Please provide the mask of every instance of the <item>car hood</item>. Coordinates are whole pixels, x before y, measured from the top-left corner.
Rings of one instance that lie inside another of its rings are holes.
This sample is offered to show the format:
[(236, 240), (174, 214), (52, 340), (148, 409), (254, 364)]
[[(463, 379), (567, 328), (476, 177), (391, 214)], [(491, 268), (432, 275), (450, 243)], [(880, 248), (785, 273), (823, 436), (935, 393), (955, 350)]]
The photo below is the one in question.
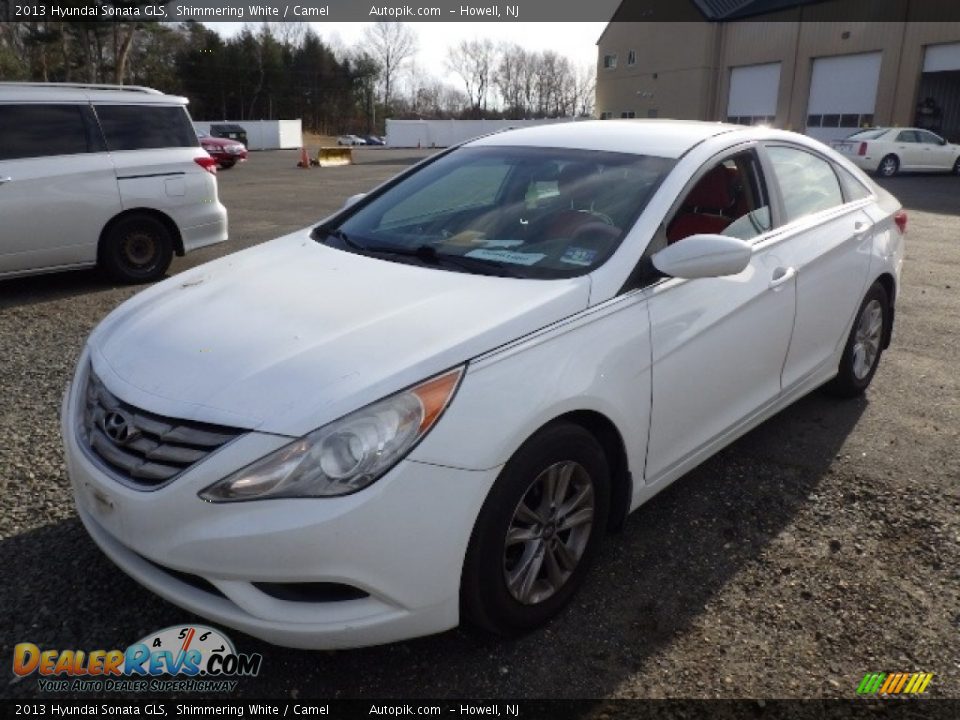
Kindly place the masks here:
[(317, 244), (303, 231), (192, 269), (137, 295), (114, 311), (93, 333), (89, 342), (93, 368), (110, 390), (130, 404), (161, 415), (297, 436), (304, 434), (351, 411), (584, 309), (589, 299), (589, 277), (549, 281), (470, 275), (374, 259)]

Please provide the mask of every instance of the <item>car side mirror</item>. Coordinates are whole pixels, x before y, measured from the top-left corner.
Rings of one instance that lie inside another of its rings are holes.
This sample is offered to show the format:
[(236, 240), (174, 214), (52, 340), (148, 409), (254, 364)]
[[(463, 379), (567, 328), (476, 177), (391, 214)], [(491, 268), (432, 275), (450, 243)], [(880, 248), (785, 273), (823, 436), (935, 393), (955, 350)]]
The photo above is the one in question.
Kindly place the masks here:
[(752, 246), (740, 239), (722, 235), (708, 234), (697, 234), (685, 238), (672, 244), (651, 256), (652, 264), (661, 272), (669, 276), (689, 279), (726, 276), (738, 274), (748, 266), (752, 255)]
[(366, 193), (357, 193), (347, 198), (343, 206), (344, 209), (351, 206), (366, 196)]

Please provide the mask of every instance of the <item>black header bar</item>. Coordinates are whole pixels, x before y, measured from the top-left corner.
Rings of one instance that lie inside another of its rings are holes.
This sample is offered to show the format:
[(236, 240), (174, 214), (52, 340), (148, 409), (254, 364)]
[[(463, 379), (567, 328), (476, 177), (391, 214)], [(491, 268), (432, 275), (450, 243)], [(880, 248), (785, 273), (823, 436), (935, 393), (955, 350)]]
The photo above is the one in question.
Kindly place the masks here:
[(0, 20), (16, 22), (55, 21), (143, 21), (182, 22), (191, 20), (217, 22), (364, 22), (387, 21), (421, 22), (572, 22), (617, 20), (626, 22), (697, 21), (723, 22), (742, 21), (867, 22), (960, 22), (960, 0), (874, 0), (868, 3), (849, 0), (750, 0), (733, 4), (711, 0), (559, 0), (263, 0), (259, 2), (242, 2), (238, 0), (178, 0), (166, 3), (137, 0), (117, 0), (113, 4), (89, 0), (0, 0)]
[(42, 718), (49, 720), (68, 718), (132, 716), (172, 720), (196, 718), (334, 718), (342, 720), (414, 718), (487, 718), (498, 720), (577, 720), (581, 718), (616, 720), (812, 720), (955, 720), (960, 714), (960, 701), (929, 698), (902, 699), (800, 700), (441, 700), (419, 699), (316, 700), (308, 699), (220, 700), (192, 699), (189, 694), (174, 700), (138, 699), (124, 700), (91, 698), (87, 699), (0, 700), (0, 718)]

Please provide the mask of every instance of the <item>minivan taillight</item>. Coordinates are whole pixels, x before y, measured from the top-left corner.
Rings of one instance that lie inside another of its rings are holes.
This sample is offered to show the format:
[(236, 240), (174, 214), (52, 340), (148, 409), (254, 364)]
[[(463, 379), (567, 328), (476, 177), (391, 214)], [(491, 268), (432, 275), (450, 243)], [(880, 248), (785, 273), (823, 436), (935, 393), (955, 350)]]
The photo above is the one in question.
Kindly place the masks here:
[(216, 174), (217, 169), (216, 160), (210, 156), (194, 157), (194, 161), (204, 169), (212, 174)]
[(908, 217), (906, 211), (900, 210), (892, 217), (901, 234), (903, 234), (906, 232)]
[(864, 156), (866, 155), (867, 147), (867, 142), (860, 142), (857, 154), (860, 156)]

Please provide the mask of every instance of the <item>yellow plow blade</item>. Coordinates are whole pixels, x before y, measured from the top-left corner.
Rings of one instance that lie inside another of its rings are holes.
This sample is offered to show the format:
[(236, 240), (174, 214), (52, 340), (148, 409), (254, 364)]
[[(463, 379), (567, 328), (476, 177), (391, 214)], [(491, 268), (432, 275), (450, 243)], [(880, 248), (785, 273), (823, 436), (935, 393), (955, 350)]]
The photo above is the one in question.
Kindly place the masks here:
[(319, 167), (328, 167), (341, 166), (353, 164), (352, 148), (348, 146), (343, 147), (321, 147), (318, 152), (317, 160)]

